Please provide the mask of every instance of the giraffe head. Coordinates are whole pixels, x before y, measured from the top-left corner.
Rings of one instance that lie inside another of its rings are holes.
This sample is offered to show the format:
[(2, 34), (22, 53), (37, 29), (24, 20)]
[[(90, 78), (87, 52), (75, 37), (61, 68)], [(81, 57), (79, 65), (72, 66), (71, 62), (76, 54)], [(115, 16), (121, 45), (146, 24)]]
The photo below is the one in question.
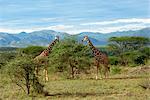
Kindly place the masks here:
[(55, 36), (55, 39), (59, 41), (59, 36)]
[(84, 41), (88, 41), (88, 36), (84, 36), (83, 41), (82, 39), (82, 43)]

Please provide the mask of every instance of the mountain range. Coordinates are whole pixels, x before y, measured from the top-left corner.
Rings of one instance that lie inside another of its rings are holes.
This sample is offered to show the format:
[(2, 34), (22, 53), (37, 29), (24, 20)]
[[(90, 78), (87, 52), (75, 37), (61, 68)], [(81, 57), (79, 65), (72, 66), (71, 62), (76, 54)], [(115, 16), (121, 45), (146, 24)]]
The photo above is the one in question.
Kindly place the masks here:
[(88, 36), (95, 46), (96, 45), (106, 45), (108, 43), (108, 39), (111, 37), (129, 36), (139, 36), (146, 37), (150, 38), (150, 28), (144, 28), (140, 30), (121, 31), (120, 33), (119, 31), (115, 32), (107, 33), (107, 34), (96, 32), (83, 32), (75, 35), (71, 35), (67, 33), (63, 32), (59, 32), (51, 30), (46, 30), (36, 31), (29, 33), (23, 32), (16, 34), (8, 33), (4, 32), (0, 32), (0, 47), (26, 47), (30, 45), (46, 46), (54, 39), (56, 35), (60, 36), (60, 39), (65, 39), (65, 37), (76, 37), (78, 41), (82, 41), (81, 40), (85, 35)]

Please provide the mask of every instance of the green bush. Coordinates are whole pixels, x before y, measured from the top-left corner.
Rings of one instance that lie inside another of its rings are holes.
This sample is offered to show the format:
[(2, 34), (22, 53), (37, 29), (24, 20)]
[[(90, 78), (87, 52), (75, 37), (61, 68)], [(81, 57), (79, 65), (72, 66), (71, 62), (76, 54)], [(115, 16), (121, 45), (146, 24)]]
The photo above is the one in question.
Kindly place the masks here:
[(116, 65), (115, 67), (111, 67), (111, 73), (114, 74), (120, 74), (121, 72), (121, 68), (117, 67)]
[(3, 52), (1, 53), (0, 54), (0, 70), (4, 65), (5, 67), (6, 63), (15, 58), (17, 53), (13, 52)]
[(109, 64), (112, 65), (118, 65), (120, 61), (119, 57), (114, 56), (110, 56), (109, 59)]
[(40, 93), (44, 92), (43, 90), (43, 86), (40, 82), (39, 84), (38, 78), (35, 76), (34, 72), (35, 74), (35, 69), (36, 63), (34, 63), (34, 61), (28, 56), (27, 56), (23, 55), (25, 56), (21, 56), (15, 57), (17, 58), (7, 63), (8, 64), (4, 67), (6, 67), (8, 71), (7, 71), (10, 76), (11, 79), (13, 83), (15, 83), (17, 85), (28, 94), (30, 94), (32, 90), (33, 90), (38, 93)]
[(135, 64), (140, 65), (141, 64), (145, 64), (145, 62), (146, 56), (142, 55), (139, 56), (134, 59)]
[(146, 56), (142, 53), (139, 51), (135, 50), (135, 51), (126, 52), (121, 55), (123, 56), (126, 63), (126, 64), (131, 65), (136, 65), (145, 64)]

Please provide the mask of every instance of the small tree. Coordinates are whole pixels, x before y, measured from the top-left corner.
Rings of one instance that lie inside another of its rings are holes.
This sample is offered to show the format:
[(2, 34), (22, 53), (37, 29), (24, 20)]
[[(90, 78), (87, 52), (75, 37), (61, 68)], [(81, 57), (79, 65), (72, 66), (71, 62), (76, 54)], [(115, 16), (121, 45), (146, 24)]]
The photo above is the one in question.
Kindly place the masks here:
[(20, 87), (28, 94), (30, 94), (31, 88), (35, 90), (36, 92), (41, 93), (43, 92), (43, 85), (39, 83), (38, 79), (35, 75), (34, 73), (35, 73), (34, 67), (36, 66), (34, 62), (27, 56), (21, 56), (19, 57), (18, 57), (7, 64), (7, 66), (9, 70), (9, 74), (13, 82)]

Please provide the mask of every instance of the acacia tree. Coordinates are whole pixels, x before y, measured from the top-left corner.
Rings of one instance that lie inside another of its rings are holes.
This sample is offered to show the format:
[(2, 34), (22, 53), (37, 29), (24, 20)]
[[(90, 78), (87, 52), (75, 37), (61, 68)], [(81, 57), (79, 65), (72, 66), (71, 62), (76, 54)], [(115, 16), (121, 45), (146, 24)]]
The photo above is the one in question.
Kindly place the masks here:
[(111, 37), (109, 40), (109, 47), (110, 51), (112, 51), (114, 55), (118, 56), (120, 57), (122, 62), (121, 63), (121, 64), (126, 65), (127, 63), (127, 61), (125, 57), (126, 54), (130, 54), (125, 52), (130, 52), (135, 50), (139, 50), (144, 47), (148, 46), (150, 44), (150, 40), (149, 38), (141, 37), (129, 37), (125, 36), (123, 37)]
[(150, 44), (150, 39), (149, 38), (141, 37), (129, 37), (126, 36), (122, 37), (113, 37), (109, 38), (109, 43), (110, 49), (114, 50), (117, 54), (119, 54), (127, 51), (136, 50), (146, 46)]
[(143, 53), (143, 54), (146, 58), (146, 63), (148, 60), (149, 58), (150, 60), (150, 47), (143, 47), (145, 48), (141, 48), (139, 51)]
[(34, 57), (40, 54), (44, 49), (44, 47), (38, 46), (28, 46), (30, 47), (23, 48), (19, 50), (20, 52), (31, 56)]
[(31, 87), (33, 91), (34, 90), (39, 93), (43, 93), (44, 92), (43, 87), (44, 86), (40, 83), (39, 83), (38, 79), (35, 75), (35, 73), (34, 75), (35, 71), (34, 69), (36, 68), (34, 68), (36, 65), (31, 59), (29, 56), (24, 56), (26, 55), (22, 56), (16, 57), (17, 58), (11, 61), (7, 64), (7, 68), (9, 69), (9, 73), (11, 80), (28, 94), (30, 94), (31, 89)]
[(6, 63), (15, 58), (16, 54), (15, 52), (3, 52), (1, 53), (0, 54), (0, 69), (4, 66), (5, 66)]
[(69, 74), (70, 79), (71, 78), (75, 78), (75, 75), (80, 73), (81, 72), (86, 72), (86, 71), (90, 66), (91, 63), (89, 55), (90, 55), (89, 49), (85, 46), (84, 46), (81, 44), (80, 44), (76, 41), (72, 39), (67, 39), (60, 42), (60, 43), (55, 46), (50, 56), (49, 57), (50, 64), (51, 66), (49, 67), (52, 67), (56, 70), (54, 71), (60, 72), (67, 73), (67, 78)]

